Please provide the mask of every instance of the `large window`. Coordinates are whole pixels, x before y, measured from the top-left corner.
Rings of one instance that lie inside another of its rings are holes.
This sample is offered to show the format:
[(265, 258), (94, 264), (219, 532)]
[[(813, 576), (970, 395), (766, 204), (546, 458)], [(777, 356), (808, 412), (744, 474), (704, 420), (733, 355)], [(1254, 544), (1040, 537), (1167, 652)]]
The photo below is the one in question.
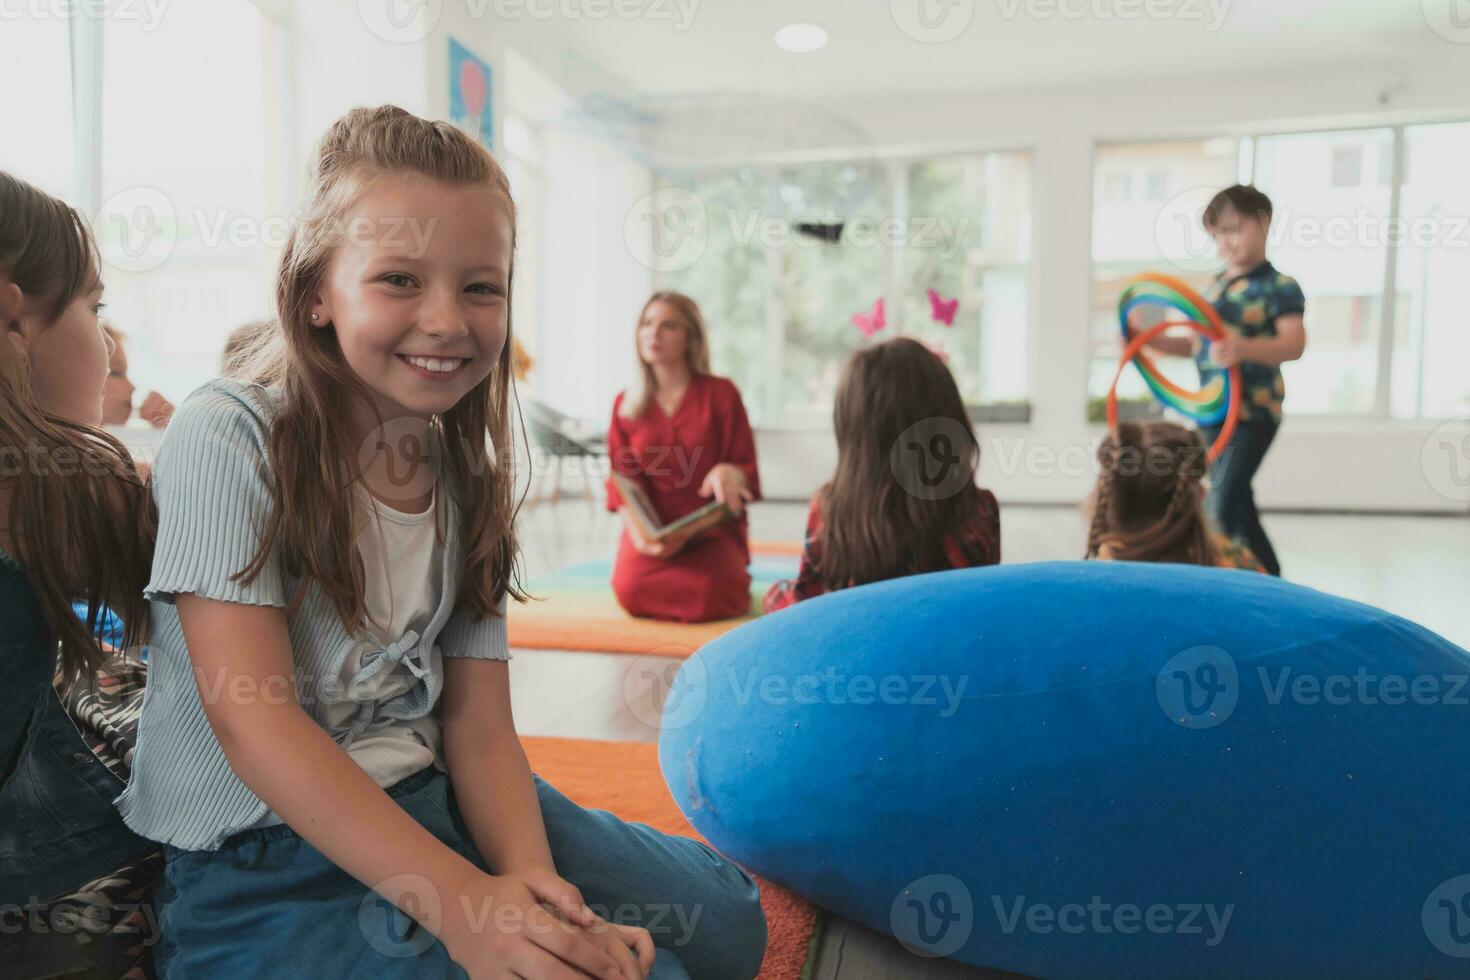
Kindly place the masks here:
[[(697, 244), (687, 261), (668, 262), (659, 275), (659, 285), (690, 293), (708, 316), (714, 370), (735, 379), (747, 396), (753, 416), (765, 423), (825, 421), (845, 359), (855, 348), (902, 334), (916, 337), (945, 355), (967, 402), (974, 406), (1026, 402), (1030, 282), (1030, 155), (1022, 152), (957, 155), (922, 159), (877, 159), (661, 171), (657, 183), (682, 201), (679, 222), (697, 211)], [(854, 315), (870, 316), (878, 299), (883, 299), (885, 327), (869, 337), (854, 324)], [(950, 325), (935, 317), (931, 289), (940, 304), (958, 301)]]
[[(1126, 277), (1156, 269), (1206, 287), (1221, 266), (1199, 220), (1210, 195), (1233, 182), (1253, 182), (1272, 197), (1275, 211), (1268, 241), (1268, 258), (1299, 281), (1307, 297), (1308, 355), (1284, 367), (1290, 413), (1435, 418), (1470, 412), (1470, 382), (1462, 369), (1470, 355), (1466, 310), (1470, 305), (1470, 194), (1462, 175), (1470, 168), (1470, 123), (1099, 146), (1095, 163), (1091, 339), (1090, 414), (1097, 419), (1115, 370), (1120, 342), (1114, 306)], [(1127, 371), (1119, 387), (1120, 398), (1140, 411), (1156, 411), (1135, 372)], [(1164, 359), (1166, 373), (1193, 387), (1192, 365)]]
[(6, 135), (0, 141), (0, 169), (71, 203), (77, 204), (73, 165), (74, 128), (68, 21), (64, 16), (7, 18), (0, 22), (0, 90), (4, 94), (0, 117)]
[(141, 398), (152, 388), (176, 402), (217, 373), (225, 337), (235, 325), (270, 314), (275, 259), (290, 227), (284, 180), (286, 151), (279, 75), (281, 27), (266, 8), (247, 0), (223, 0), (212, 4), (173, 4), (155, 11), (145, 5), (69, 10), (34, 6), (0, 25), (0, 90), (8, 93), (0, 112), (7, 138), (0, 140), (0, 167), (65, 200), (89, 217), (101, 251), (107, 321), (124, 334), (130, 374)]
[(1355, 131), (1268, 136), (1257, 142), (1254, 182), (1272, 198), (1274, 211), (1267, 255), (1280, 270), (1297, 279), (1306, 293), (1309, 355), (1283, 367), (1291, 413), (1371, 414), (1375, 411), (1387, 248), (1385, 237), (1391, 203), (1393, 132), (1387, 128)]
[(1400, 212), (1404, 240), (1397, 253), (1395, 284), (1396, 297), (1392, 352), (1391, 413), (1397, 417), (1452, 417), (1470, 415), (1470, 276), (1470, 123), (1411, 127), (1405, 133)]
[(224, 339), (236, 325), (271, 315), (272, 271), (289, 228), (288, 216), (273, 197), (280, 189), (272, 178), (263, 49), (271, 26), (255, 4), (229, 0), (221, 3), (172, 5), (150, 30), (137, 20), (107, 18), (102, 26), (104, 51), (100, 206), (94, 226), (103, 256), (109, 321), (125, 335), (131, 375), (140, 395), (154, 388), (176, 401), (219, 373)]

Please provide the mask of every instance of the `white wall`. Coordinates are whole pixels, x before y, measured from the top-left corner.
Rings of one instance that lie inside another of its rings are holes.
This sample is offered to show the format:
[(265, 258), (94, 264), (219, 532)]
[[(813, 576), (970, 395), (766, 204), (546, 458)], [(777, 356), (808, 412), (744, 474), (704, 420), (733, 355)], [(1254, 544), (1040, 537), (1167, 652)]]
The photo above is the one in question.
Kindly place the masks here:
[[(1470, 58), (1462, 72), (1383, 75), (1354, 69), (1332, 74), (1254, 76), (1248, 80), (1174, 79), (1147, 86), (914, 99), (868, 100), (833, 106), (866, 129), (872, 146), (941, 149), (1028, 147), (1035, 151), (1035, 241), (1030, 389), (1034, 416), (1029, 426), (982, 426), (982, 479), (1004, 502), (1080, 502), (1093, 483), (1089, 461), (1102, 428), (1085, 423), (1090, 271), (1090, 220), (1094, 142), (1190, 135), (1200, 136), (1470, 117)], [(1467, 503), (1438, 492), (1426, 477), (1421, 457), (1433, 423), (1298, 418), (1287, 421), (1257, 482), (1258, 500), (1270, 508), (1468, 511)], [(766, 431), (757, 434), (763, 481), (769, 497), (808, 496), (830, 471), (835, 455), (828, 432)], [(1384, 106), (1379, 95), (1391, 84), (1399, 92)]]
[(605, 424), (615, 395), (629, 383), (634, 367), (634, 321), (651, 288), (650, 272), (629, 247), (624, 231), (629, 204), (652, 190), (650, 170), (604, 142), (577, 133), (552, 131), (546, 134), (548, 168), (544, 256), (550, 264), (542, 303), (544, 319), (540, 332), (542, 352), (537, 394), (564, 411)]
[(291, 172), (294, 207), (304, 189), (302, 181), (317, 142), (335, 119), (354, 107), (393, 104), (421, 115), (432, 111), (425, 58), (434, 37), (424, 42), (386, 40), (373, 31), (355, 3), (295, 3), (289, 6), (290, 36), (286, 97), (292, 118), (286, 124), (296, 137)]

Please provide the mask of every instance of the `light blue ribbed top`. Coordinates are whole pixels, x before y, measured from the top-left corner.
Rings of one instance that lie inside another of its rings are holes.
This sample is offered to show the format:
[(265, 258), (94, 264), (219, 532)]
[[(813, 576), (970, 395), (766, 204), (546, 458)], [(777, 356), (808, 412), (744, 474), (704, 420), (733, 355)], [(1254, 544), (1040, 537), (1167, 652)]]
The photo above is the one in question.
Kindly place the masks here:
[[(130, 784), (116, 802), (125, 822), (140, 835), (185, 849), (209, 851), (268, 812), (266, 804), (234, 775), (207, 719), (174, 602), (180, 592), (228, 602), (286, 607), (300, 583), (283, 571), (276, 555), (249, 585), (231, 579), (254, 558), (270, 507), (268, 433), (278, 397), (273, 389), (218, 379), (198, 389), (177, 409), (153, 466), (153, 491), (158, 510), (158, 539), (146, 596), (150, 601), (150, 674), (143, 704)], [(429, 669), (423, 696), (394, 700), (384, 714), (405, 721), (432, 712), (442, 687), (442, 656), (509, 660), (503, 599), (500, 618), (479, 619), (467, 612), (453, 612), (463, 565), (458, 509), (452, 493), (445, 493), (443, 588), (436, 611), (425, 629), (364, 655), (364, 664), (378, 663), (380, 670), (404, 660)], [(295, 665), (297, 696), (308, 713), (341, 744), (349, 744), (356, 730), (333, 731), (325, 722), (326, 708), (341, 695), (338, 678), (348, 655), (372, 634), (364, 627), (355, 637), (343, 628), (316, 582), (308, 582), (301, 605), (287, 620)], [(230, 688), (218, 678), (204, 678), (205, 689), (227, 697)]]

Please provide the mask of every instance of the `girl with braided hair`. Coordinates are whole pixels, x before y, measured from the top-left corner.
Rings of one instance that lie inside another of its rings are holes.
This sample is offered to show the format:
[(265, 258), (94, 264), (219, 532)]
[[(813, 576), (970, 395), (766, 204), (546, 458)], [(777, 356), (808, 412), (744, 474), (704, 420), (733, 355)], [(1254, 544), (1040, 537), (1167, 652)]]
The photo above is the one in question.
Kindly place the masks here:
[(1099, 448), (1100, 480), (1087, 505), (1090, 514), (1087, 558), (1205, 565), (1264, 572), (1263, 566), (1246, 547), (1212, 530), (1205, 513), (1203, 480), (1209, 469), (1205, 445), (1197, 431), (1172, 423), (1123, 423), (1105, 438)]

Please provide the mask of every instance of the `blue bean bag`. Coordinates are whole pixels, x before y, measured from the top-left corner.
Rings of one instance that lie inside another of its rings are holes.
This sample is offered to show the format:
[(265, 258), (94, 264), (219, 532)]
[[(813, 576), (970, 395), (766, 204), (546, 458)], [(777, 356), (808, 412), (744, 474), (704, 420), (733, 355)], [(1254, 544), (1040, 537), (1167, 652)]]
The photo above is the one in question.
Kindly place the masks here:
[(911, 577), (838, 592), (759, 619), (708, 644), (684, 665), (667, 698), (659, 752), (664, 777), (686, 816), (708, 840), (752, 870), (860, 923), (896, 936), (915, 952), (1044, 977), (1444, 977), (1470, 974), (1470, 654), (1428, 631), (1380, 610), (1251, 573), (1181, 566), (1069, 562), (984, 568)]

